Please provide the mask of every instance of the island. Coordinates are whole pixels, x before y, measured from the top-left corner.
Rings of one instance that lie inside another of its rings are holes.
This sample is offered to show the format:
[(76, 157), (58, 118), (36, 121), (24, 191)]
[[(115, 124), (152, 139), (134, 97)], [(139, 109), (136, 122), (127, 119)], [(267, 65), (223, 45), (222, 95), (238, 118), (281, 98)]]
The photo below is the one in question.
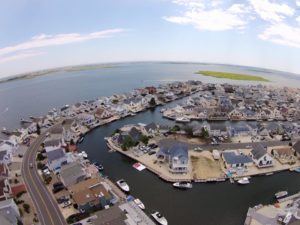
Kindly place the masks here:
[(212, 77), (225, 79), (238, 80), (258, 81), (261, 81), (268, 82), (270, 81), (262, 77), (258, 76), (242, 74), (227, 72), (209, 71), (199, 71), (195, 73), (198, 74), (205, 76), (209, 76)]

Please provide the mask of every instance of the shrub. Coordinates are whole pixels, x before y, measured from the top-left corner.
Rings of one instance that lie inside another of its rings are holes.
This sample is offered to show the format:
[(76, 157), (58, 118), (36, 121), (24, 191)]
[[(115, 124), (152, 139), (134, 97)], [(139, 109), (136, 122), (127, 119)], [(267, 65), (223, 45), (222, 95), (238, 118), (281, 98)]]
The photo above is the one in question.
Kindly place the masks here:
[(141, 135), (140, 140), (143, 144), (147, 145), (149, 141), (149, 137), (148, 137), (145, 135)]
[(16, 198), (20, 198), (25, 192), (26, 194), (26, 191), (21, 191), (23, 192), (19, 192), (16, 196)]
[(26, 203), (24, 203), (23, 206), (24, 211), (29, 214), (30, 212), (30, 205)]
[(46, 165), (40, 162), (37, 163), (37, 168), (40, 169), (41, 169)]
[(50, 176), (46, 176), (44, 179), (45, 184), (47, 185), (52, 181), (52, 177)]
[(67, 223), (71, 224), (74, 223), (75, 223), (90, 216), (90, 214), (86, 212), (84, 213), (78, 213), (70, 215), (67, 219)]
[(40, 161), (44, 160), (46, 158), (42, 153), (38, 153), (37, 156), (37, 160)]

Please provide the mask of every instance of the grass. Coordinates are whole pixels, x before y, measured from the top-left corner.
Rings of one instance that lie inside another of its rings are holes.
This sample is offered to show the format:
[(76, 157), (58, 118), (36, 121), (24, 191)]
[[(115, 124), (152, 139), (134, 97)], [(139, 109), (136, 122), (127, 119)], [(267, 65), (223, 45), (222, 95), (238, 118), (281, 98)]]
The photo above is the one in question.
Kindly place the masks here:
[(266, 82), (270, 81), (262, 77), (258, 76), (242, 74), (234, 73), (225, 72), (209, 71), (199, 71), (195, 73), (198, 74), (206, 76), (209, 76), (217, 78), (227, 79), (238, 80), (258, 81), (262, 81)]

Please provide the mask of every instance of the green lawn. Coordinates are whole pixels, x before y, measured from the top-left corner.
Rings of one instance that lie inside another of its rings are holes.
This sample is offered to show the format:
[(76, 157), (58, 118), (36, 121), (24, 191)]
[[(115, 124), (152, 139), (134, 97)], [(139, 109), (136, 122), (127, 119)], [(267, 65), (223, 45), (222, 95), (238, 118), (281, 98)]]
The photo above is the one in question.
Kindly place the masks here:
[(233, 73), (224, 72), (208, 71), (199, 71), (195, 73), (198, 74), (206, 76), (209, 76), (217, 78), (229, 79), (236, 80), (241, 80), (258, 81), (263, 81), (265, 82), (270, 81), (262, 77), (258, 76), (249, 75)]

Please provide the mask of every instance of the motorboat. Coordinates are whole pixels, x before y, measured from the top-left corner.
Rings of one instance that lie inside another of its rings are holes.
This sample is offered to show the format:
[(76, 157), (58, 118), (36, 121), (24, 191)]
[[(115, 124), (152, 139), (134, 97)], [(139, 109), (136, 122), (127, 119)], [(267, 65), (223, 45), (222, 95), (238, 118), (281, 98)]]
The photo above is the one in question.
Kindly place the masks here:
[(140, 209), (145, 210), (145, 206), (141, 201), (141, 200), (137, 198), (133, 200), (137, 205)]
[(176, 117), (176, 122), (179, 122), (186, 123), (190, 122), (190, 119), (185, 117), (178, 117), (177, 119)]
[(188, 189), (192, 188), (192, 183), (188, 182), (175, 182), (177, 183), (173, 183), (173, 187), (179, 188), (182, 189)]
[(286, 191), (282, 191), (275, 193), (276, 200), (277, 199), (279, 199), (287, 196), (288, 194), (288, 192)]
[(81, 152), (83, 158), (86, 159), (88, 158), (88, 156), (86, 152), (84, 151)]
[(116, 183), (120, 188), (122, 190), (125, 192), (129, 192), (130, 190), (129, 186), (125, 181), (124, 179), (119, 179), (121, 180), (116, 181)]
[(298, 167), (295, 169), (295, 173), (296, 172), (300, 173), (300, 167)]
[(82, 143), (84, 139), (84, 136), (81, 136), (78, 140), (77, 142), (80, 143)]
[(93, 163), (93, 164), (98, 170), (99, 171), (103, 171), (104, 169), (103, 165), (102, 165), (97, 162)]
[(167, 225), (168, 223), (165, 217), (157, 211), (153, 211), (151, 214), (151, 215), (155, 220), (156, 221), (161, 225)]
[(248, 178), (246, 177), (243, 178), (237, 181), (239, 184), (244, 185), (251, 183), (250, 182)]

